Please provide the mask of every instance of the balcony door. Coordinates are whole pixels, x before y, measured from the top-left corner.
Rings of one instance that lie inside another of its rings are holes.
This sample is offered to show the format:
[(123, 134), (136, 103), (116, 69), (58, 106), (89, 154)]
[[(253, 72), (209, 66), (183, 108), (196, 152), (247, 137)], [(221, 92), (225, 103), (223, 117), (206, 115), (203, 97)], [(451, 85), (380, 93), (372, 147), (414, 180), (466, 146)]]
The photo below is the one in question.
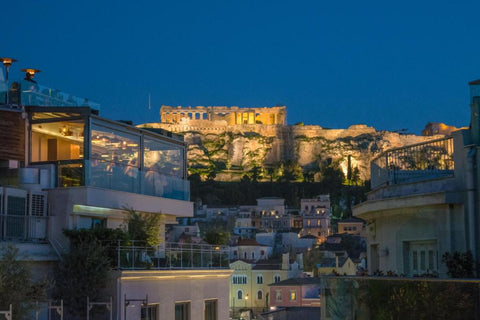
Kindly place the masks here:
[(438, 254), (437, 245), (436, 241), (415, 241), (409, 243), (409, 270), (412, 275), (419, 275), (430, 274), (438, 271)]

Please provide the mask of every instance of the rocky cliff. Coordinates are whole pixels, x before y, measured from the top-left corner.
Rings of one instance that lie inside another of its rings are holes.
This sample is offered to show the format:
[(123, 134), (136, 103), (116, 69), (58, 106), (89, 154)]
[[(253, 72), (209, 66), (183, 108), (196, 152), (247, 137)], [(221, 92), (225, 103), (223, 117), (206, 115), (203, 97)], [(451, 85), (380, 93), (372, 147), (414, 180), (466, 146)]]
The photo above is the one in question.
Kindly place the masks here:
[(184, 135), (185, 140), (188, 145), (188, 164), (190, 173), (198, 173), (205, 177), (209, 172), (215, 172), (217, 180), (230, 181), (239, 180), (246, 173), (255, 168), (263, 169), (273, 167), (283, 162), (297, 163), (304, 172), (310, 171), (315, 173), (321, 163), (337, 161), (346, 175), (349, 166), (358, 169), (360, 180), (368, 180), (370, 175), (369, 164), (371, 160), (385, 150), (435, 139), (442, 136), (427, 136), (408, 135), (385, 131), (377, 131), (372, 127), (364, 125), (353, 125), (346, 129), (326, 129), (319, 126), (309, 125), (265, 125), (259, 124), (229, 125), (224, 121), (215, 121), (183, 119), (178, 124), (151, 123), (140, 125), (142, 127), (160, 128)]

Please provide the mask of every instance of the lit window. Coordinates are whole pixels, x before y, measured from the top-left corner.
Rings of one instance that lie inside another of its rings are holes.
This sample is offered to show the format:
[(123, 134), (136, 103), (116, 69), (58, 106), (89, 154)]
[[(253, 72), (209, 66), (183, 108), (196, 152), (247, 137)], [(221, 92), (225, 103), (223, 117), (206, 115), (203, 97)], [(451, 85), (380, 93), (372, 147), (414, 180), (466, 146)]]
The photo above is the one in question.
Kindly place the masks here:
[(296, 292), (295, 290), (291, 290), (290, 293), (290, 301), (295, 301), (296, 299)]

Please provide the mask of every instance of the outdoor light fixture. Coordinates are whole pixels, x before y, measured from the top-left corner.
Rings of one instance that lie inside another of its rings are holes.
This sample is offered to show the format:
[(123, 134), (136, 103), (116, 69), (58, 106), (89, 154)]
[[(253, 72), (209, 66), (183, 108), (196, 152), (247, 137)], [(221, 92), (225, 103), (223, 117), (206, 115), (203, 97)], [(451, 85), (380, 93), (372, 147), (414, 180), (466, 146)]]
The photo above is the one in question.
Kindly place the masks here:
[(0, 62), (2, 62), (6, 70), (6, 87), (7, 85), (6, 92), (6, 99), (5, 103), (8, 104), (9, 98), (8, 77), (9, 79), (9, 69), (13, 62), (17, 62), (17, 60), (13, 58), (5, 57), (0, 57)]
[(25, 69), (21, 69), (21, 71), (26, 73), (25, 76), (25, 80), (33, 82), (36, 82), (33, 79), (36, 73), (40, 73), (42, 71), (40, 70), (31, 68), (27, 68)]

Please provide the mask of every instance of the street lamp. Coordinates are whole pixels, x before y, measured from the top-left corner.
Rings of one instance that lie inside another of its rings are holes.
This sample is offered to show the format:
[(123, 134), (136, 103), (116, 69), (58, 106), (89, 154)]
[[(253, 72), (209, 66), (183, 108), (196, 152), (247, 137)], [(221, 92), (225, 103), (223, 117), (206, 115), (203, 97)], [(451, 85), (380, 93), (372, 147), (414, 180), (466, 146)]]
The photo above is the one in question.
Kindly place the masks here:
[(5, 103), (8, 104), (9, 99), (8, 94), (9, 96), (9, 88), (8, 84), (9, 74), (9, 69), (13, 62), (15, 62), (19, 61), (13, 58), (5, 57), (0, 57), (0, 62), (2, 62), (6, 70), (6, 99)]

